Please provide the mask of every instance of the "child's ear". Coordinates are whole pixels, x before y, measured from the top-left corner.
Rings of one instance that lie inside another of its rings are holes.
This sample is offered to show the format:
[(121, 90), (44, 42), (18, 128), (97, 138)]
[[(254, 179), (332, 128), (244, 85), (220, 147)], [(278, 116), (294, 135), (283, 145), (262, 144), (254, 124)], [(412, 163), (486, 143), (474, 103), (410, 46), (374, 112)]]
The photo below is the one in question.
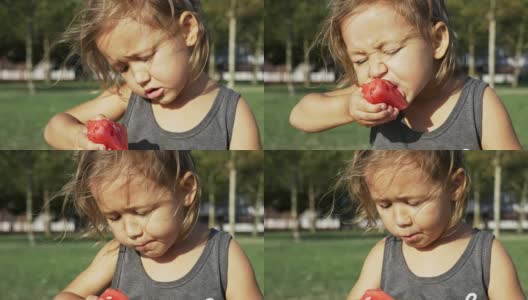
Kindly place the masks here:
[(464, 197), (464, 193), (466, 193), (467, 189), (469, 183), (465, 172), (463, 168), (458, 168), (451, 176), (452, 184), (453, 190), (452, 188), (453, 196), (453, 201), (459, 201)]
[(450, 43), (450, 39), (449, 32), (447, 25), (443, 22), (437, 22), (433, 27), (431, 36), (433, 48), (433, 55), (435, 59), (439, 59), (443, 58), (446, 54)]
[(187, 171), (182, 177), (180, 180), (179, 187), (181, 190), (183, 197), (183, 205), (187, 207), (191, 205), (195, 199), (198, 192), (198, 184), (196, 176), (191, 172)]
[(179, 19), (179, 24), (185, 43), (187, 47), (192, 47), (196, 44), (198, 40), (199, 30), (199, 24), (196, 16), (189, 12), (185, 10), (181, 15)]

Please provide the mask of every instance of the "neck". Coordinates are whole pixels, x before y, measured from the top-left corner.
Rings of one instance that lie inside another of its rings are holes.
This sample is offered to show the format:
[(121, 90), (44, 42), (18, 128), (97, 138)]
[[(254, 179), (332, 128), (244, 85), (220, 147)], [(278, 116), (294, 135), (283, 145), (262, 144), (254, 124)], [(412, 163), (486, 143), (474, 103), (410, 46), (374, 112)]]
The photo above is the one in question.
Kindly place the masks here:
[(208, 75), (202, 72), (196, 79), (189, 81), (180, 93), (178, 94), (176, 99), (167, 104), (160, 104), (164, 108), (168, 108), (175, 109), (180, 108), (190, 101), (198, 97), (211, 91), (217, 84), (209, 78)]
[(190, 251), (197, 247), (203, 243), (207, 242), (209, 234), (209, 230), (207, 226), (197, 223), (185, 239), (177, 240), (174, 243), (167, 251), (165, 254), (158, 258), (152, 259), (159, 263), (171, 262), (177, 257)]

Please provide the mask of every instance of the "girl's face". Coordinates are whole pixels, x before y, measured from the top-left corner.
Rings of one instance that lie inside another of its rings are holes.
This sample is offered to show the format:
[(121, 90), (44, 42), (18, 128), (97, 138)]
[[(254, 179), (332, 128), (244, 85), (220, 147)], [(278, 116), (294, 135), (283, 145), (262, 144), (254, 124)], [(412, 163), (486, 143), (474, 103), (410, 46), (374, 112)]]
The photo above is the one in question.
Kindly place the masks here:
[(415, 99), (431, 80), (433, 75), (433, 64), (435, 52), (431, 44), (422, 37), (417, 29), (412, 26), (389, 5), (385, 4), (376, 4), (362, 7), (355, 13), (345, 19), (341, 28), (342, 35), (350, 58), (354, 67), (359, 85), (369, 82), (378, 77), (389, 81), (396, 85), (409, 104)]
[(386, 229), (393, 235), (400, 238), (409, 246), (419, 249), (429, 246), (441, 237), (446, 231), (453, 212), (454, 204), (454, 197), (437, 183), (433, 183), (424, 172), (412, 164), (402, 166), (391, 166), (382, 170), (375, 170), (366, 176), (366, 180), (372, 200), (375, 201), (377, 211)]
[(131, 19), (123, 19), (100, 36), (97, 40), (97, 46), (115, 72), (120, 74), (134, 93), (164, 105), (171, 103), (179, 96), (188, 83), (191, 72), (191, 68), (189, 63), (190, 55), (189, 47), (193, 45), (195, 41), (192, 37), (186, 36), (182, 33), (172, 37), (168, 37), (165, 31), (159, 30)]
[(142, 176), (127, 176), (121, 175), (109, 182), (103, 182), (92, 189), (92, 194), (96, 195), (97, 203), (101, 212), (105, 217), (116, 240), (127, 247), (134, 248), (144, 256), (152, 258), (161, 258), (175, 243), (179, 237), (183, 217), (181, 213), (183, 206), (194, 198), (194, 191), (185, 192), (179, 191), (174, 195)]

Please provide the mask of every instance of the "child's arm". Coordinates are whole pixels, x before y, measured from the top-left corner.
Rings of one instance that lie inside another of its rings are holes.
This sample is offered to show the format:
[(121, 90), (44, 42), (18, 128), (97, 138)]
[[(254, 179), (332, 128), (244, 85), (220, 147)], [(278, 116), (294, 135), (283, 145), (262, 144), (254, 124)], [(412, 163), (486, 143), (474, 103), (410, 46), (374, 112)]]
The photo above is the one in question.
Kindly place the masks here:
[(232, 136), (229, 148), (231, 150), (258, 150), (262, 149), (260, 140), (259, 131), (255, 118), (247, 102), (244, 98), (240, 97), (236, 110)]
[(334, 91), (322, 94), (316, 93), (308, 94), (301, 99), (292, 110), (290, 116), (290, 124), (297, 129), (307, 132), (318, 132), (333, 128), (342, 125), (354, 122), (367, 127), (373, 127), (390, 121), (396, 118), (399, 112), (397, 109), (383, 103), (377, 104), (372, 104), (365, 100), (360, 91), (356, 86)]
[(483, 102), (482, 140), (482, 148), (485, 150), (516, 150), (523, 149), (512, 126), (511, 120), (503, 104), (494, 91), (494, 90), (489, 87), (484, 91)]
[(106, 288), (110, 286), (115, 269), (119, 250), (119, 243), (114, 240), (112, 240), (105, 245), (98, 253), (88, 268), (79, 275), (62, 291), (53, 300), (83, 299), (92, 295), (99, 295)]
[(360, 299), (367, 289), (377, 289), (381, 287), (381, 277), (383, 261), (383, 257), (385, 244), (385, 238), (376, 244), (371, 250), (366, 258), (362, 269), (359, 277), (354, 286), (348, 295), (347, 300), (356, 300)]
[(117, 95), (115, 91), (106, 91), (95, 99), (79, 105), (64, 112), (56, 114), (48, 123), (44, 132), (44, 137), (47, 143), (51, 146), (58, 149), (73, 149), (96, 150), (104, 149), (103, 145), (93, 143), (87, 138), (85, 125), (87, 121), (95, 119), (101, 115), (114, 121), (120, 119), (126, 110), (126, 104), (131, 91), (125, 87), (121, 87), (121, 95)]
[(247, 299), (258, 300), (263, 300), (262, 294), (258, 286), (253, 269), (246, 255), (236, 241), (231, 240), (229, 248), (228, 261), (228, 274), (226, 296), (226, 300), (243, 300)]
[(492, 246), (491, 255), (490, 278), (488, 290), (488, 296), (490, 300), (508, 299), (515, 300), (521, 300), (525, 299), (519, 281), (515, 267), (510, 257), (504, 248), (498, 240), (494, 240)]

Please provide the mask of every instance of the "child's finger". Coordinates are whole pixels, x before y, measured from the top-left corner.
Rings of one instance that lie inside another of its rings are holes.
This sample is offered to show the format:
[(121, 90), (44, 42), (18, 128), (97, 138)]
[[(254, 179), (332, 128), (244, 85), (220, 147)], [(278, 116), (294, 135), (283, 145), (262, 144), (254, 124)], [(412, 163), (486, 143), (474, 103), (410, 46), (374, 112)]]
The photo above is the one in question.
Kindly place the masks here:
[(108, 118), (103, 114), (98, 114), (95, 119), (95, 120), (99, 120), (106, 119)]
[(389, 107), (388, 105), (384, 103), (372, 104), (366, 101), (364, 101), (360, 103), (358, 109), (359, 109), (365, 112), (374, 113), (380, 112), (388, 109)]
[(383, 110), (379, 112), (369, 113), (370, 112), (358, 111), (357, 114), (357, 119), (360, 119), (364, 121), (379, 121), (387, 118), (392, 116), (394, 114), (394, 110), (391, 106), (389, 109)]

